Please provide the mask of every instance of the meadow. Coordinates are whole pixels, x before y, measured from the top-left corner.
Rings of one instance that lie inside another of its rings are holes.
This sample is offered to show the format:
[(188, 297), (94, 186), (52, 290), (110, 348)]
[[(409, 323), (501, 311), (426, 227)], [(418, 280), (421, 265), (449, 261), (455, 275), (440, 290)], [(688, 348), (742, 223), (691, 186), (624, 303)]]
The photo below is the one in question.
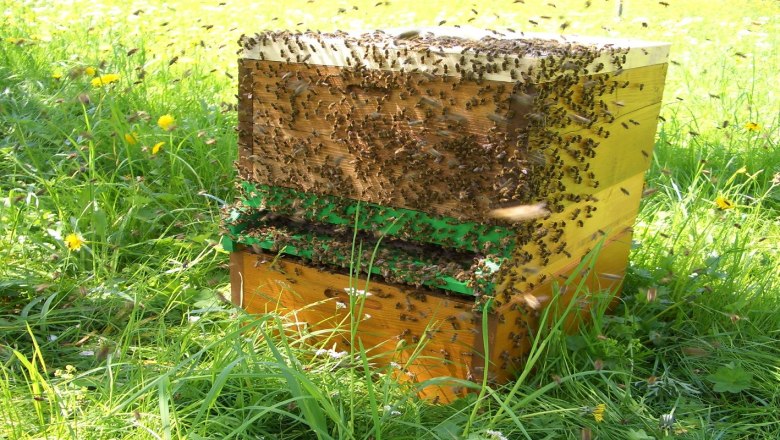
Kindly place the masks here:
[[(780, 79), (780, 3), (773, 1), (640, 0), (447, 2), (290, 0), (283, 2), (110, 0), (58, 2), (2, 0), (0, 14), (0, 438), (15, 439), (493, 439), (780, 439), (780, 101), (777, 84)], [(671, 41), (671, 60), (648, 186), (656, 190), (642, 201), (623, 295), (612, 315), (594, 314), (592, 325), (571, 336), (554, 329), (540, 335), (520, 380), (498, 388), (489, 388), (445, 406), (417, 400), (414, 385), (397, 383), (388, 368), (369, 368), (367, 356), (353, 349), (346, 364), (305, 335), (272, 331), (287, 322), (278, 315), (250, 316), (229, 304), (228, 254), (219, 246), (221, 205), (235, 199), (237, 55), (239, 35), (266, 29), (364, 29), (436, 25), (443, 20), (452, 25)]]

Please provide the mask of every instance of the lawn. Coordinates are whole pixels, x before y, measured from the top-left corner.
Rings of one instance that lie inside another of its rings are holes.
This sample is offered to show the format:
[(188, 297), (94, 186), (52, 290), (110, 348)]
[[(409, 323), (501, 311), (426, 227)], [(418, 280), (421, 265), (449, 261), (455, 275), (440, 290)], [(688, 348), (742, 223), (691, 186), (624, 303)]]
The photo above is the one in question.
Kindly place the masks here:
[[(348, 1), (225, 2), (149, 1), (3, 1), (0, 22), (0, 438), (147, 439), (311, 439), (648, 439), (669, 437), (699, 439), (780, 439), (780, 109), (777, 83), (780, 78), (780, 4), (775, 1), (624, 0), (620, 18), (616, 0), (495, 2)], [(235, 199), (237, 39), (261, 29), (364, 29), (435, 25), (441, 22), (504, 29), (637, 38), (672, 42), (671, 60), (648, 186), (656, 190), (642, 201), (624, 293), (613, 315), (594, 315), (593, 324), (570, 336), (554, 330), (540, 335), (521, 380), (441, 406), (418, 400), (413, 386), (396, 382), (388, 368), (369, 368), (367, 357), (353, 350), (346, 363), (303, 333), (277, 331), (289, 322), (276, 315), (249, 316), (229, 304), (228, 254), (219, 246), (221, 204)]]

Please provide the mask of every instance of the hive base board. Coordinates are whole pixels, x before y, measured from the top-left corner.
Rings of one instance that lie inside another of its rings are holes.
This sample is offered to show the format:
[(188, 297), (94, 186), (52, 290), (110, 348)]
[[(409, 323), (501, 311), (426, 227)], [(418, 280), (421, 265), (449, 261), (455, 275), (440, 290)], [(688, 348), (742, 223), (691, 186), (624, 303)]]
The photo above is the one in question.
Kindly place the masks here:
[[(486, 356), (490, 361), (487, 368), (490, 381), (496, 383), (506, 382), (523, 368), (530, 345), (529, 335), (537, 333), (539, 312), (550, 302), (555, 292), (560, 292), (559, 308), (563, 309), (575, 296), (579, 315), (587, 315), (588, 299), (576, 296), (575, 287), (584, 276), (583, 284), (593, 292), (610, 290), (614, 293), (620, 286), (621, 279), (599, 277), (599, 273), (620, 274), (624, 271), (630, 247), (630, 232), (625, 232), (603, 246), (591, 269), (570, 279), (571, 288), (559, 290), (552, 285), (556, 281), (560, 284), (575, 271), (578, 262), (573, 262), (544, 284), (526, 294), (539, 300), (508, 303), (487, 316), (487, 337), (483, 338), (482, 313), (473, 310), (474, 299), (461, 295), (448, 295), (440, 291), (384, 283), (373, 277), (367, 287), (365, 278), (350, 278), (347, 274), (330, 272), (308, 266), (301, 260), (240, 250), (231, 254), (232, 301), (249, 312), (259, 314), (273, 312), (287, 315), (311, 331), (317, 331), (330, 348), (335, 341), (339, 350), (348, 349), (351, 322), (356, 327), (355, 342), (359, 340), (372, 362), (386, 365), (393, 362), (401, 366), (397, 372), (398, 379), (419, 383), (433, 378), (450, 377), (479, 382), (484, 374)], [(438, 381), (433, 385), (420, 384), (420, 396), (448, 403), (466, 391), (454, 382)], [(567, 317), (567, 327), (575, 329), (578, 318)], [(358, 316), (350, 319), (350, 303)]]

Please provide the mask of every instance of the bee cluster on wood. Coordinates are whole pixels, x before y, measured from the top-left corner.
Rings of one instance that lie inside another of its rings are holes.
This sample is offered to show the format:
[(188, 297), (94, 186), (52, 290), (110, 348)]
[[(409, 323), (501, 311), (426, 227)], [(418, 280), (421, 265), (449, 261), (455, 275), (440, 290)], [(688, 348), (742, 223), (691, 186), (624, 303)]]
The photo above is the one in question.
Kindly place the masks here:
[[(622, 78), (629, 48), (608, 45), (590, 45), (491, 32), (479, 38), (465, 38), (411, 30), (392, 34), (379, 31), (364, 34), (270, 31), (240, 38), (244, 54), (239, 64), (239, 177), (255, 185), (291, 189), (286, 203), (269, 203), (259, 206), (238, 205), (246, 218), (253, 218), (254, 225), (241, 234), (279, 242), (270, 250), (288, 245), (309, 246), (313, 263), (335, 264), (334, 254), (350, 257), (353, 225), (330, 225), (315, 213), (327, 210), (353, 216), (356, 200), (394, 209), (420, 212), (451, 226), (449, 232), (425, 223), (407, 222), (401, 230), (390, 233), (378, 256), (381, 273), (388, 281), (435, 280), (445, 275), (470, 284), (476, 297), (491, 294), (499, 304), (545, 280), (526, 265), (531, 262), (543, 266), (554, 254), (571, 258), (563, 235), (568, 222), (581, 228), (597, 208), (595, 194), (602, 178), (591, 167), (602, 141), (614, 135), (616, 116), (625, 104), (616, 98), (623, 89), (645, 87)], [(542, 217), (519, 221), (490, 213), (520, 205), (545, 210)], [(389, 222), (361, 222), (358, 234), (373, 246)], [(311, 194), (327, 198), (327, 203), (302, 206), (302, 200)], [(487, 242), (478, 237), (495, 230), (512, 231)], [(318, 241), (302, 243), (300, 237), (331, 237), (330, 244)], [(486, 263), (512, 260), (497, 270), (485, 270)], [(506, 286), (498, 293), (480, 286)], [(457, 228), (466, 222), (483, 228)], [(401, 252), (412, 256), (404, 260), (397, 257)], [(560, 216), (573, 203), (578, 207)], [(257, 195), (245, 191), (245, 199)]]

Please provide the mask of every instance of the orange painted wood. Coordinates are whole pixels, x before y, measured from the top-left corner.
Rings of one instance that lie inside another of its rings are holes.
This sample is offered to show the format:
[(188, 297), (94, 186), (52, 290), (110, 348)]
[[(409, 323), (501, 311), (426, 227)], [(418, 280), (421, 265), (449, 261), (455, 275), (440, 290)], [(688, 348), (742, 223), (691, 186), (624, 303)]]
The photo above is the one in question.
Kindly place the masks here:
[[(241, 251), (232, 254), (233, 301), (251, 313), (278, 313), (297, 323), (297, 328), (318, 333), (317, 339), (328, 349), (335, 343), (338, 350), (349, 350), (351, 328), (355, 329), (355, 341), (360, 340), (372, 362), (386, 365), (392, 362), (398, 364), (397, 377), (402, 380), (416, 382), (445, 376), (480, 381), (485, 371), (485, 350), (483, 339), (481, 313), (472, 311), (474, 299), (459, 295), (447, 295), (439, 291), (387, 284), (374, 278), (366, 287), (365, 279), (353, 280), (347, 275), (313, 268), (296, 259)], [(571, 330), (587, 313), (591, 300), (575, 287), (580, 277), (586, 277), (585, 285), (594, 293), (608, 291), (613, 294), (620, 285), (623, 272), (630, 245), (630, 232), (625, 232), (606, 243), (599, 254), (593, 269), (575, 276), (567, 287), (553, 288), (555, 282), (562, 287), (579, 262), (571, 261), (546, 282), (527, 292), (535, 301), (519, 295), (515, 301), (506, 303), (488, 316), (487, 374), (491, 383), (506, 382), (523, 368), (530, 343), (529, 337), (538, 331), (538, 318), (543, 308), (552, 302), (556, 291), (562, 295), (556, 306), (563, 309), (570, 300), (576, 299), (576, 313), (567, 319), (567, 327)], [(444, 402), (463, 395), (464, 389), (445, 382), (421, 388), (420, 395)], [(354, 310), (351, 321), (349, 310)]]
[[(464, 378), (473, 376), (475, 368), (481, 367), (484, 361), (480, 356), (481, 330), (472, 323), (479, 318), (472, 312), (473, 301), (461, 296), (448, 296), (440, 293), (371, 281), (367, 289), (363, 279), (351, 283), (350, 277), (344, 274), (321, 271), (292, 259), (238, 252), (232, 255), (241, 285), (233, 284), (235, 301), (250, 313), (278, 312), (304, 324), (312, 331), (333, 330), (332, 334), (322, 341), (329, 348), (334, 341), (341, 350), (348, 349), (350, 341), (350, 300), (354, 301), (352, 310), (362, 310), (354, 318), (357, 338), (361, 340), (369, 358), (386, 363), (394, 362), (401, 366), (398, 372), (400, 378), (417, 382), (436, 377), (448, 376)], [(449, 399), (454, 396), (453, 391), (444, 386), (422, 389), (422, 394)]]

